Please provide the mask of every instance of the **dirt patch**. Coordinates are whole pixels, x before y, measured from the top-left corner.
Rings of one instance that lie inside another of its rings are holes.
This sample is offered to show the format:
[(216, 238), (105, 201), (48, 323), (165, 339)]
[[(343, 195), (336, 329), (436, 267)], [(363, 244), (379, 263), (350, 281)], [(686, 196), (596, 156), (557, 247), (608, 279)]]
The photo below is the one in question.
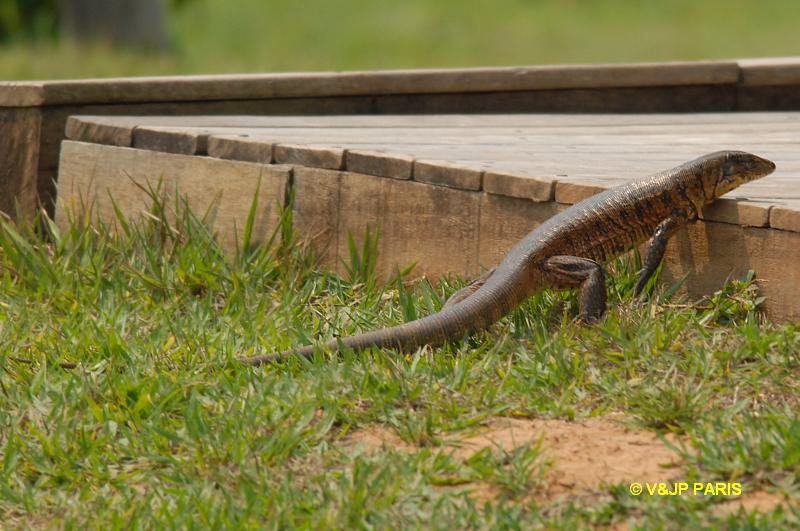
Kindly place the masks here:
[(376, 450), (385, 450), (389, 449), (411, 453), (418, 449), (414, 446), (404, 441), (388, 428), (380, 425), (376, 426), (370, 426), (348, 434), (340, 442), (346, 446), (361, 446), (368, 452), (372, 452)]
[[(554, 420), (498, 418), (489, 421), (486, 426), (472, 435), (448, 437), (442, 450), (453, 452), (454, 457), (466, 459), (484, 448), (501, 449), (507, 451), (542, 440), (542, 456), (549, 464), (545, 477), (547, 487), (543, 497), (549, 498), (563, 494), (576, 494), (584, 491), (600, 489), (609, 484), (637, 482), (641, 483), (665, 481), (680, 476), (678, 456), (651, 432), (632, 430), (609, 418), (593, 419), (577, 422)], [(396, 450), (414, 452), (416, 448), (403, 441), (387, 428), (371, 427), (349, 434), (344, 444), (359, 444), (368, 450), (390, 448)], [(476, 494), (480, 499), (491, 493), (481, 493), (479, 488)]]
[(566, 491), (597, 489), (609, 484), (637, 482), (641, 483), (664, 481), (676, 476), (679, 464), (677, 454), (670, 449), (653, 433), (629, 429), (617, 422), (607, 419), (592, 419), (580, 422), (570, 422), (559, 420), (534, 420), (503, 418), (491, 420), (487, 429), (476, 435), (459, 441), (461, 446), (456, 452), (465, 457), (488, 446), (501, 448), (509, 451), (523, 444), (535, 442), (541, 438), (544, 458), (551, 463), (546, 476), (550, 494)]

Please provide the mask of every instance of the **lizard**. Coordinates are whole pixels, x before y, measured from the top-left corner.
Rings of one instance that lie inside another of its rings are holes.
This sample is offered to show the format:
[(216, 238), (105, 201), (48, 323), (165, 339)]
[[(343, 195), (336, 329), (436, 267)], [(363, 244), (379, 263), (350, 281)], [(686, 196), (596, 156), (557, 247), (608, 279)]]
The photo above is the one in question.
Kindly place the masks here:
[(308, 345), (270, 354), (239, 358), (240, 362), (256, 366), (297, 356), (310, 359), (318, 346), (334, 352), (344, 347), (356, 351), (374, 347), (411, 351), (426, 345), (437, 346), (486, 328), (499, 320), (535, 292), (548, 288), (562, 289), (579, 288), (579, 316), (582, 321), (593, 324), (606, 312), (605, 271), (600, 263), (627, 252), (650, 239), (634, 289), (638, 297), (662, 260), (668, 240), (681, 228), (698, 219), (704, 206), (744, 183), (769, 175), (776, 167), (772, 161), (741, 151), (718, 151), (642, 179), (634, 180), (589, 197), (547, 220), (530, 232), (510, 250), (498, 266), (451, 296), (437, 313), (395, 326), (330, 340), (319, 345)]

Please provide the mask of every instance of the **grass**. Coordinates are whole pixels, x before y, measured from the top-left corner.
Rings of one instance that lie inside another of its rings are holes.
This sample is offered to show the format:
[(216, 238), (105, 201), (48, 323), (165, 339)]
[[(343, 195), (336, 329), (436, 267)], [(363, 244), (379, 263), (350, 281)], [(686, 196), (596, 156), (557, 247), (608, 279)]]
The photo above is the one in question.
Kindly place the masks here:
[(638, 2), (631, 0), (504, 0), (476, 2), (467, 7), (454, 0), (408, 0), (404, 2), (349, 0), (345, 2), (310, 0), (302, 3), (271, 2), (268, 6), (260, 0), (193, 0), (171, 14), (172, 49), (160, 54), (125, 53), (100, 46), (91, 49), (77, 48), (64, 43), (15, 43), (0, 52), (0, 79), (30, 79), (191, 73), (248, 72), (538, 64), (679, 60), (800, 55), (795, 22), (800, 16), (800, 4), (791, 0), (729, 0)]
[[(545, 291), (487, 331), (445, 347), (408, 353), (372, 350), (255, 369), (227, 363), (237, 356), (260, 354), (310, 340), (366, 330), (436, 311), (463, 282), (445, 279), (438, 286), (399, 277), (384, 284), (374, 277), (374, 234), (362, 248), (354, 243), (345, 278), (316, 268), (313, 257), (292, 238), (290, 213), (284, 214), (281, 237), (260, 248), (244, 242), (237, 256), (223, 256), (207, 224), (177, 204), (180, 213), (174, 221), (158, 203), (141, 223), (119, 218), (117, 233), (76, 220), (63, 233), (44, 217), (36, 230), (3, 224), (0, 230), (0, 521), (10, 528), (317, 527), (581, 527), (629, 522), (645, 527), (720, 526), (759, 528), (799, 525), (797, 509), (719, 515), (712, 499), (631, 497), (625, 485), (612, 485), (584, 498), (553, 505), (537, 500), (548, 465), (535, 441), (510, 452), (489, 448), (460, 460), (440, 445), (445, 437), (472, 432), (489, 418), (500, 416), (577, 419), (622, 412), (632, 427), (682, 435), (675, 451), (688, 462), (686, 481), (741, 481), (745, 492), (775, 490), (796, 499), (800, 474), (800, 420), (797, 415), (800, 325), (767, 323), (756, 313), (757, 293), (751, 278), (734, 281), (699, 305), (677, 304), (669, 290), (655, 290), (649, 303), (631, 300), (636, 264), (634, 259), (616, 261), (609, 291), (610, 312), (596, 327), (576, 324), (576, 294)], [(416, 450), (389, 448), (369, 453), (341, 443), (346, 435), (371, 426), (383, 426)], [(470, 494), (477, 485), (489, 485), (496, 496), (479, 502)], [(73, 371), (58, 368), (63, 361), (79, 363)]]

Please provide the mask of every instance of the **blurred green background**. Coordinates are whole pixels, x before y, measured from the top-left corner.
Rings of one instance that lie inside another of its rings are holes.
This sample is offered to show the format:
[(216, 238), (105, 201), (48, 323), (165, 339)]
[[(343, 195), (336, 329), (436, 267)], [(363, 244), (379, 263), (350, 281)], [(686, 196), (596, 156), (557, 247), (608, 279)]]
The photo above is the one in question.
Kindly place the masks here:
[(678, 60), (791, 55), (800, 55), (800, 0), (680, 0), (650, 1), (620, 0), (259, 0), (173, 0), (166, 3), (166, 46), (156, 50), (131, 50), (100, 43), (78, 45), (65, 38), (54, 13), (57, 0), (0, 0), (0, 79), (22, 79), (174, 74), (478, 66)]

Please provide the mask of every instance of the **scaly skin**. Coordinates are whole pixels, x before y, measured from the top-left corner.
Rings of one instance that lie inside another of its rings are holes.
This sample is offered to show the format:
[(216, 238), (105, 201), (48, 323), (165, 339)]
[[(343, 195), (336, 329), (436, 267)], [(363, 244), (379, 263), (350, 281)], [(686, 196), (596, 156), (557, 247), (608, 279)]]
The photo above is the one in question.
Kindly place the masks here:
[[(425, 345), (439, 345), (485, 328), (497, 321), (534, 293), (548, 287), (564, 288), (581, 286), (581, 317), (588, 323), (600, 318), (605, 310), (605, 292), (604, 273), (598, 263), (619, 255), (652, 238), (636, 288), (638, 294), (661, 261), (667, 239), (685, 224), (696, 220), (703, 206), (742, 184), (769, 175), (775, 168), (774, 163), (748, 153), (733, 151), (723, 151), (707, 155), (672, 169), (610, 189), (576, 204), (537, 227), (514, 247), (495, 270), (453, 296), (440, 312), (402, 325), (332, 340), (319, 346), (335, 352), (343, 345), (355, 351), (373, 347), (411, 351)], [(315, 346), (303, 346), (283, 352), (239, 359), (243, 363), (254, 365), (283, 360), (291, 356), (312, 357)]]

